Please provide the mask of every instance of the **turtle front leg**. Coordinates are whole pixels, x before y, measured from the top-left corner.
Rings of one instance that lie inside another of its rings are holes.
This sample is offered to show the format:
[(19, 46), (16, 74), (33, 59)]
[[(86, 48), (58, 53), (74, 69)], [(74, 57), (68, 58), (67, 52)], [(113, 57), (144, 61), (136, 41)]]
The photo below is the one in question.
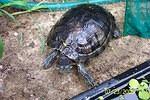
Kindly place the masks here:
[(58, 54), (59, 54), (58, 50), (53, 50), (53, 51), (49, 53), (47, 57), (44, 61), (43, 64), (43, 68), (46, 69), (50, 68), (57, 58)]
[(85, 64), (78, 64), (78, 71), (83, 77), (88, 84), (93, 87), (93, 86), (97, 85), (96, 84), (94, 79), (86, 69), (84, 65)]

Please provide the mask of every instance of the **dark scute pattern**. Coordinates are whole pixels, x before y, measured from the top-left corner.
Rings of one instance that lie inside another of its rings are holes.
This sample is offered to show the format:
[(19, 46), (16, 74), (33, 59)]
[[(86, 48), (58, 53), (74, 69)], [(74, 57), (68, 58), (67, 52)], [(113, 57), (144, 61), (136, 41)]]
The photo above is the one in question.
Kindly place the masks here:
[[(83, 34), (84, 31), (89, 29), (90, 28), (85, 28), (85, 30), (83, 30), (85, 26), (88, 21), (93, 20), (94, 22), (93, 24), (95, 25), (96, 23), (97, 32), (95, 33), (93, 32), (94, 35), (90, 38), (88, 36), (84, 38), (88, 39), (87, 40), (87, 44), (86, 42), (82, 44), (78, 43), (74, 45), (78, 45), (77, 46), (75, 49), (73, 45), (72, 48), (76, 50), (79, 53), (83, 54), (87, 54), (95, 50), (101, 46), (106, 39), (108, 35), (108, 34), (112, 34), (115, 28), (116, 28), (115, 21), (114, 17), (107, 11), (101, 7), (96, 5), (88, 4), (84, 4), (72, 9), (71, 9), (65, 13), (62, 17), (56, 24), (52, 29), (49, 34), (47, 41), (47, 44), (53, 48), (58, 48), (62, 43), (66, 43), (66, 41), (70, 35), (75, 34), (77, 34), (77, 32), (81, 32), (78, 35)], [(101, 34), (104, 33), (104, 35)]]

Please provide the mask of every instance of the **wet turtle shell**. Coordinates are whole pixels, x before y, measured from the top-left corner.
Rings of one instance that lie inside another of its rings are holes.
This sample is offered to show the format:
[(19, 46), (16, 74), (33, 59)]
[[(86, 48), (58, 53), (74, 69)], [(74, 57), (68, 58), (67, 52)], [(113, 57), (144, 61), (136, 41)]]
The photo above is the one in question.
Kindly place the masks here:
[(110, 13), (103, 8), (97, 5), (89, 4), (84, 4), (72, 9), (71, 9), (65, 13), (61, 19), (57, 22), (51, 30), (47, 40), (47, 45), (53, 48), (59, 49), (61, 47), (65, 47), (67, 46), (73, 49), (70, 50), (68, 49), (62, 51), (67, 57), (76, 61), (85, 61), (85, 60), (98, 54), (103, 51), (105, 47), (109, 41), (112, 37), (117, 37), (118, 34), (116, 34), (117, 26), (116, 28), (115, 20), (111, 13)]
[(52, 29), (48, 37), (47, 42), (48, 46), (52, 47), (53, 48), (58, 48), (63, 45), (64, 46), (69, 46), (74, 49), (68, 54), (66, 54), (70, 51), (66, 50), (66, 52), (64, 49), (64, 54), (70, 58), (71, 59), (85, 60), (86, 58), (97, 55), (98, 54), (102, 51), (103, 51), (108, 42), (115, 34), (116, 27), (115, 20), (111, 13), (110, 13), (103, 8), (97, 5), (87, 4), (83, 4), (85, 5), (81, 5), (66, 12), (63, 16), (56, 24)]

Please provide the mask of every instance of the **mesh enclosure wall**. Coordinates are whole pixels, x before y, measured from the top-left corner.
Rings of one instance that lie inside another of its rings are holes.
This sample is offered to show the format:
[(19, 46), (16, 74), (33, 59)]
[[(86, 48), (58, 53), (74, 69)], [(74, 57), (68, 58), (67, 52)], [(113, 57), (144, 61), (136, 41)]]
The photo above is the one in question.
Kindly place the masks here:
[[(17, 6), (18, 8), (27, 9), (25, 8), (29, 9), (38, 4), (38, 6), (40, 1), (40, 5), (44, 6), (50, 10), (50, 11), (63, 10), (71, 8), (81, 4), (88, 4), (86, 3), (93, 4), (108, 4), (115, 3), (123, 1), (126, 1), (124, 0), (24, 0), (29, 2), (26, 4), (26, 7)], [(14, 1), (19, 1), (17, 0), (0, 0), (0, 3), (5, 4), (10, 3)]]
[(150, 0), (126, 0), (126, 13), (125, 17), (124, 32), (125, 35), (137, 35), (144, 38), (150, 38)]

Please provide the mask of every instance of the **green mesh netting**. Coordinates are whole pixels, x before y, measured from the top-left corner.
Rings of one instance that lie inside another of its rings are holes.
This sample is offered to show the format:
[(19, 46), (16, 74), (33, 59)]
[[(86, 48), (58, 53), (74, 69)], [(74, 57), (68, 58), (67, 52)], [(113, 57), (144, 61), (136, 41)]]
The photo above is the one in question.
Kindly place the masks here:
[(137, 35), (141, 37), (148, 38), (150, 38), (150, 0), (126, 0), (126, 13), (125, 17), (124, 32), (125, 35)]

